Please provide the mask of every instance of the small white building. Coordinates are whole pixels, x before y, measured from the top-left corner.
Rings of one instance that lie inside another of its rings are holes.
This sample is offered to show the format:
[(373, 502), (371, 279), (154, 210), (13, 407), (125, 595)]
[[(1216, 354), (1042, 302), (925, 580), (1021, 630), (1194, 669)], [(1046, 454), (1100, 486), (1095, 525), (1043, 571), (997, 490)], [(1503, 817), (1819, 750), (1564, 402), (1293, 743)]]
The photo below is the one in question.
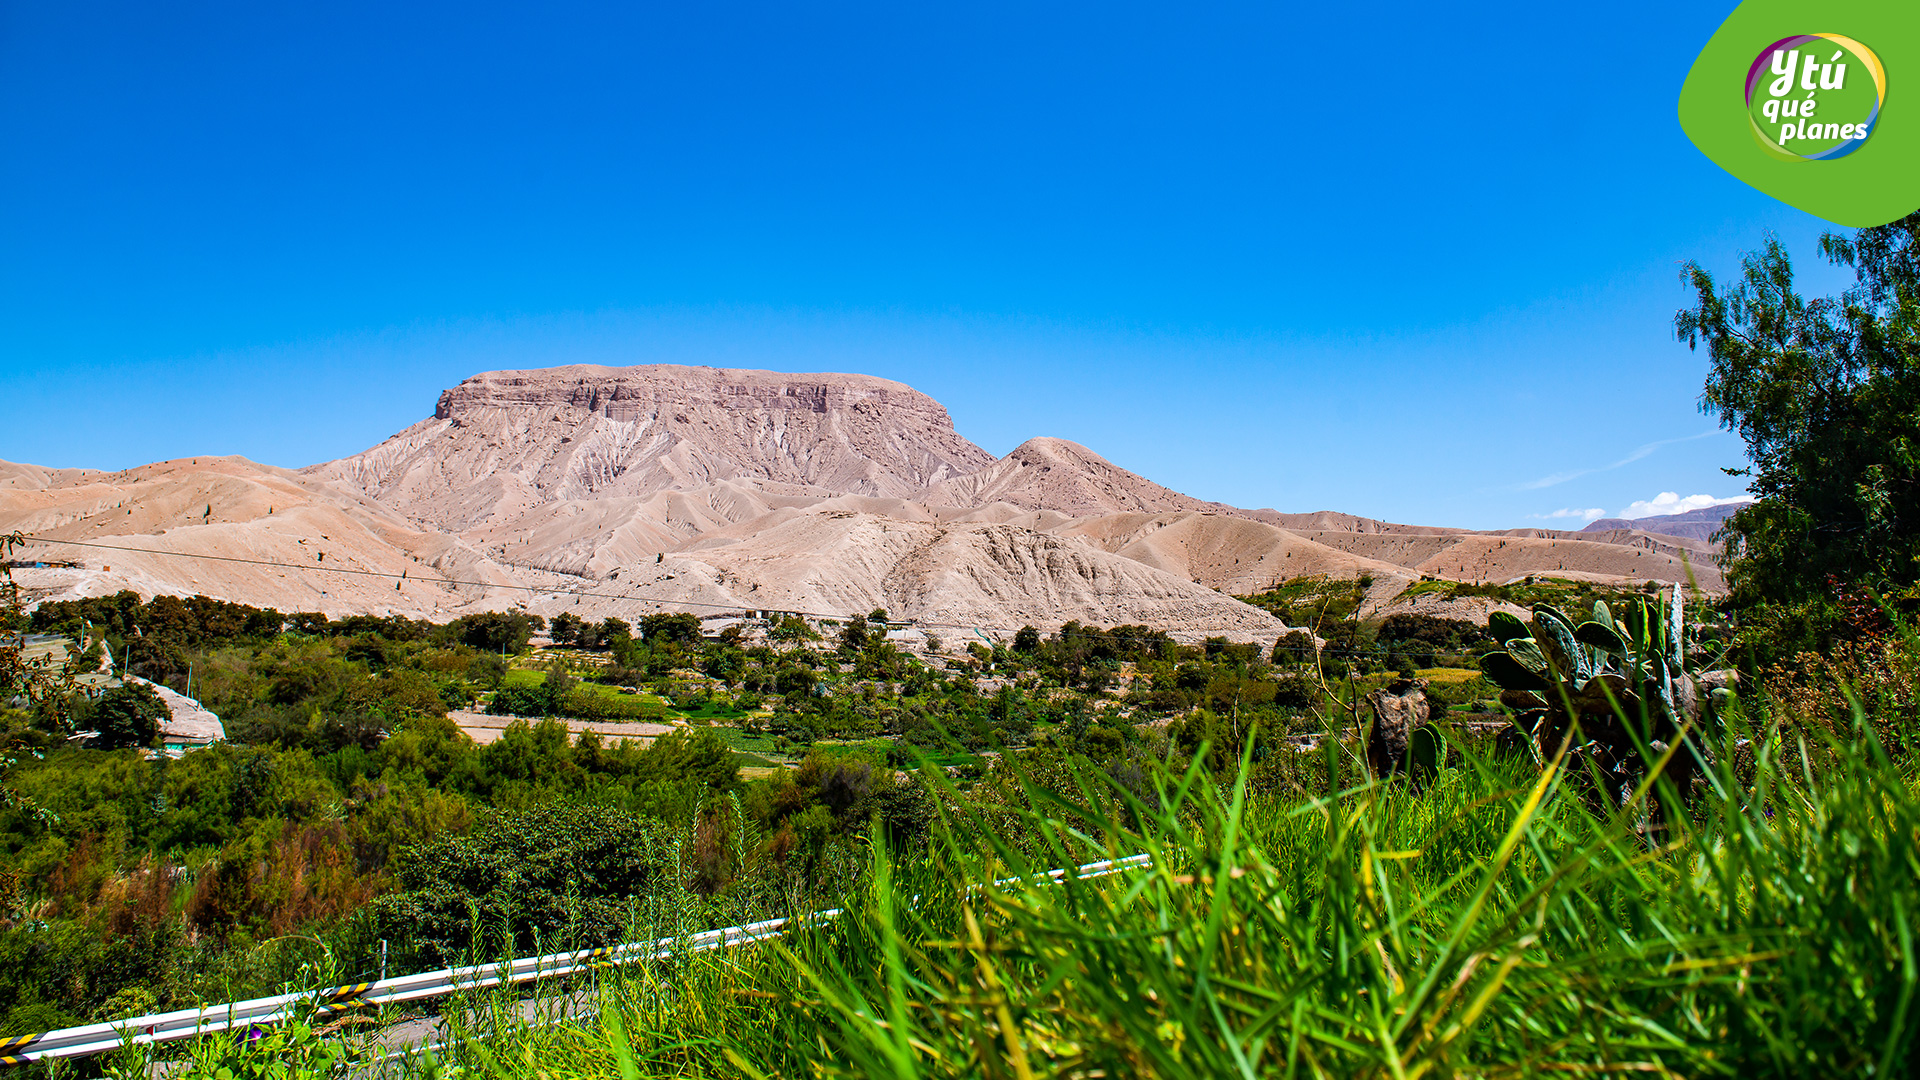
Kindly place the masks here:
[(158, 741), (163, 751), (174, 756), (224, 740), (224, 728), (218, 716), (196, 701), (166, 687), (129, 674), (124, 681), (151, 686), (166, 704), (171, 715), (160, 723)]
[[(158, 725), (159, 752), (176, 757), (188, 750), (200, 748), (225, 739), (223, 725), (218, 716), (194, 700), (167, 687), (133, 675), (113, 672), (111, 656), (104, 658), (102, 670), (82, 673), (74, 678), (75, 685), (93, 698), (125, 682), (150, 686), (168, 707), (169, 716)], [(57, 634), (30, 634), (12, 639), (27, 661), (59, 665), (65, 664), (76, 647), (70, 638)], [(80, 648), (85, 649), (88, 643), (82, 642)]]

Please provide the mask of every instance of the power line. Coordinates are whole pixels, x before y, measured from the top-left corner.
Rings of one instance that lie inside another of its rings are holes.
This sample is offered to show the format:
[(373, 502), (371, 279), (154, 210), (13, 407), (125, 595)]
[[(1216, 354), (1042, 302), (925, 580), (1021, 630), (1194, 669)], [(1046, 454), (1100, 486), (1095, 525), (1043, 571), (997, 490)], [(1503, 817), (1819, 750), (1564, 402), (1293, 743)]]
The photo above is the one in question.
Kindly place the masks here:
[[(25, 535), (23, 539), (32, 543), (54, 544), (155, 556), (197, 559), (301, 571), (373, 577), (397, 581), (414, 580), (450, 587), (458, 586), (605, 599), (725, 611), (763, 610), (822, 619), (843, 620), (845, 614), (776, 608), (751, 608), (737, 604), (725, 605), (615, 593), (588, 591), (441, 578), (411, 578), (409, 574), (303, 564), (186, 552), (179, 552), (40, 537)], [(1276, 642), (1272, 648), (1302, 655), (1312, 654), (1354, 658), (1387, 656), (1393, 651), (1381, 645), (1372, 650), (1353, 650), (1334, 647), (1316, 648)], [(913, 626), (935, 629), (1016, 632), (1018, 628), (972, 624), (950, 624), (913, 620)], [(1290, 628), (1288, 632), (1301, 632), (1301, 628)]]
[[(282, 562), (186, 552), (178, 552), (85, 542), (25, 536), (27, 542), (64, 545), (166, 557), (186, 558), (253, 565), (301, 571), (364, 576), (401, 581), (418, 581), (451, 587), (464, 586), (518, 591), (562, 593), (573, 596), (616, 599), (630, 599), (722, 610), (748, 610), (742, 605), (721, 605), (684, 601), (651, 600), (645, 597), (630, 597), (612, 593), (572, 592), (564, 589), (440, 578), (412, 578), (409, 574), (326, 566), (321, 564), (290, 564)], [(843, 616), (828, 615), (820, 617), (838, 618)], [(795, 614), (814, 614), (806, 611)]]
[[(26, 536), (24, 540), (37, 543), (56, 544), (157, 556), (198, 559), (310, 572), (364, 576), (399, 581), (416, 581), (448, 587), (471, 587), (535, 593), (552, 593), (578, 597), (612, 599), (730, 611), (759, 610), (782, 610), (792, 614), (835, 619), (845, 618), (845, 614), (751, 608), (738, 604), (727, 605), (603, 592), (570, 590), (563, 587), (546, 587), (463, 580), (442, 577), (416, 578), (400, 573), (303, 564), (186, 552), (178, 552), (85, 542)], [(971, 628), (939, 624), (941, 628)]]

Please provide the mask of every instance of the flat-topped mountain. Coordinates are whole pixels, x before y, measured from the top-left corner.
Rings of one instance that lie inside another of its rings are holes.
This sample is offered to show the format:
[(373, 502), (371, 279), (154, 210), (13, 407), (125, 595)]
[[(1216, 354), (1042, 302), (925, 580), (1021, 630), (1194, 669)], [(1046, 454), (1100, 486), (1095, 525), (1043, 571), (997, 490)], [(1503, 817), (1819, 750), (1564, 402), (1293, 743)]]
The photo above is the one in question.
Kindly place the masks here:
[(304, 470), (312, 475), (340, 481), (421, 522), (454, 531), (502, 523), (551, 502), (646, 496), (741, 481), (783, 485), (785, 494), (909, 496), (928, 485), (990, 465), (994, 457), (956, 433), (944, 406), (905, 385), (864, 375), (806, 374), (659, 365), (622, 368), (578, 365), (539, 370), (488, 372), (443, 392), (433, 415), (366, 452)]
[(1069, 621), (1155, 624), (1188, 639), (1214, 634), (1269, 642), (1286, 629), (1267, 612), (1232, 599), (1298, 575), (1369, 576), (1376, 609), (1423, 576), (1499, 582), (1534, 573), (1621, 583), (1687, 580), (1720, 587), (1709, 544), (1630, 528), (1578, 534), (1527, 529), (1495, 533), (1390, 523), (1331, 511), (1291, 514), (1207, 502), (1161, 486), (1067, 439), (1032, 438), (998, 460), (956, 432), (944, 407), (912, 388), (876, 377), (658, 366), (576, 366), (479, 374), (442, 393), (432, 416), (360, 454), (293, 472), (233, 457), (174, 460), (115, 473), (0, 463), (0, 529), (105, 547), (44, 546), (29, 556), (80, 561), (83, 567), (22, 571), (36, 595), (199, 593), (287, 610), (442, 616), (517, 604), (539, 613), (634, 619), (655, 610), (804, 610), (836, 615), (882, 607), (898, 616), (990, 635)]

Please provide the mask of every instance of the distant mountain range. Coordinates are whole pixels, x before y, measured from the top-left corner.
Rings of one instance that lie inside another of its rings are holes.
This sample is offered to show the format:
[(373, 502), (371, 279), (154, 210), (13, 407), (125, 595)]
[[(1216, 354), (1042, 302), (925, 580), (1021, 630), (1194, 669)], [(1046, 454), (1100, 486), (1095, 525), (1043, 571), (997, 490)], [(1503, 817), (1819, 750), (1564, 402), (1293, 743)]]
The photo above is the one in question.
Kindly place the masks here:
[(660, 365), (622, 368), (575, 366), (479, 374), (442, 393), (433, 415), (361, 454), (295, 471), (230, 457), (177, 459), (113, 473), (0, 463), (0, 529), (103, 546), (36, 548), (46, 558), (82, 557), (84, 569), (25, 570), (21, 581), (40, 596), (95, 595), (121, 590), (209, 595), (291, 611), (399, 613), (435, 617), (517, 604), (537, 613), (630, 618), (655, 610), (864, 612), (880, 606), (895, 616), (989, 636), (1030, 625), (1147, 623), (1190, 637), (1212, 634), (1269, 641), (1286, 629), (1268, 613), (1231, 598), (1298, 575), (1372, 576), (1378, 604), (1424, 576), (1494, 582), (1541, 574), (1623, 583), (1696, 579), (1719, 588), (1708, 544), (1657, 519), (1596, 523), (1579, 533), (1529, 529), (1481, 532), (1396, 524), (1328, 511), (1291, 514), (1205, 502), (1153, 483), (1068, 440), (1035, 437), (998, 459), (955, 432), (945, 408), (906, 385), (856, 374), (795, 374)]
[(1723, 504), (1677, 514), (1633, 519), (1600, 519), (1585, 527), (1584, 532), (1600, 532), (1623, 529), (1634, 529), (1667, 535), (1709, 541), (1725, 519), (1747, 504), (1743, 502)]

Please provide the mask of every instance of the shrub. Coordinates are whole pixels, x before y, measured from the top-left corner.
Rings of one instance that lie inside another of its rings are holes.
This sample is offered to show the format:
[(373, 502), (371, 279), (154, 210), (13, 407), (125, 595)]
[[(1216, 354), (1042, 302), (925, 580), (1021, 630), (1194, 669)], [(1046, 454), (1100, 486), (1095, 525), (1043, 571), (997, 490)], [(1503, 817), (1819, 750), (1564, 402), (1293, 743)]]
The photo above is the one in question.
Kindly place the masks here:
[(530, 686), (503, 685), (495, 694), (487, 710), (489, 714), (528, 717), (544, 717), (552, 714), (554, 704), (545, 684)]
[(150, 746), (156, 741), (160, 722), (168, 717), (169, 711), (164, 701), (154, 689), (144, 684), (130, 682), (109, 690), (94, 704), (88, 720), (99, 734), (93, 744), (106, 749)]
[(396, 937), (410, 938), (427, 958), (452, 963), (477, 950), (486, 959), (507, 951), (524, 956), (536, 947), (603, 945), (615, 941), (633, 920), (635, 901), (644, 901), (655, 890), (679, 885), (664, 860), (670, 847), (659, 824), (609, 806), (553, 805), (492, 819), (463, 836), (444, 836), (405, 853), (399, 861), (398, 876), (404, 892), (383, 901), (383, 915)]

